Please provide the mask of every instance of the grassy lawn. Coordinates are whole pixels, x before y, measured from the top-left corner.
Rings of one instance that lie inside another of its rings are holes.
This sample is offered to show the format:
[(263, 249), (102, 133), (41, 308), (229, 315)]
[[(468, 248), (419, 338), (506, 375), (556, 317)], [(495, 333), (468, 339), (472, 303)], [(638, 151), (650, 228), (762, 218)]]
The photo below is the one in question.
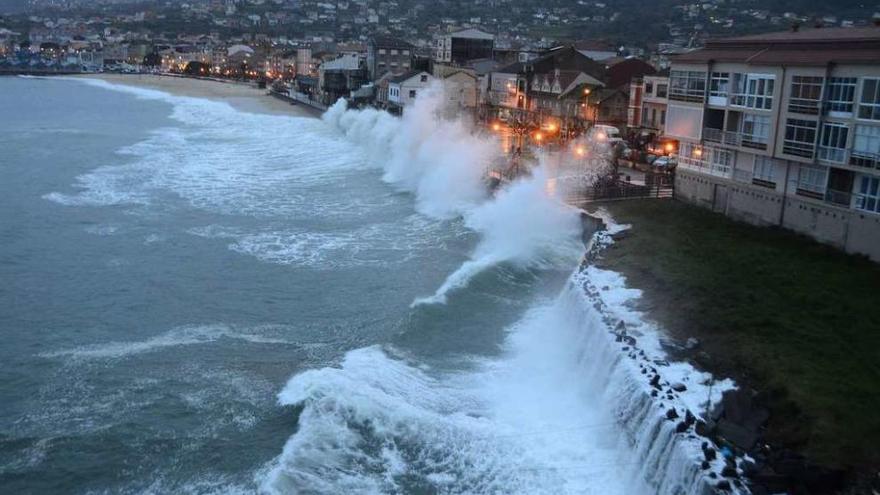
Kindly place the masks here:
[(627, 275), (629, 285), (644, 290), (643, 307), (676, 338), (698, 337), (705, 352), (693, 357), (699, 366), (757, 389), (772, 413), (765, 440), (799, 450), (816, 463), (837, 467), (876, 468), (880, 465), (880, 266), (862, 258), (850, 256), (797, 235), (777, 229), (760, 228), (734, 222), (721, 215), (673, 201), (645, 200), (609, 203), (605, 205), (618, 222), (634, 224), (632, 230), (605, 253), (599, 264)]

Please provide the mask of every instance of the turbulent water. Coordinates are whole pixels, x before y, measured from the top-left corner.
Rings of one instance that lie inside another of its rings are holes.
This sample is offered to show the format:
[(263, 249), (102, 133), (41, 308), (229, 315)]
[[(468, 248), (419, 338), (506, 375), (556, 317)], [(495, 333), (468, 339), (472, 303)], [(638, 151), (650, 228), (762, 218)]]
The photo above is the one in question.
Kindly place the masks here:
[[(624, 304), (636, 295), (614, 274), (592, 269), (579, 274), (581, 226), (577, 213), (547, 197), (541, 173), (489, 197), (480, 179), (497, 146), (462, 124), (436, 121), (432, 114), (441, 97), (422, 98), (403, 120), (375, 111), (349, 111), (338, 104), (321, 119), (245, 113), (220, 103), (93, 81), (0, 79), (0, 166), (0, 333), (0, 491), (11, 493), (548, 493), (638, 494), (695, 492), (703, 488), (688, 452), (652, 405), (633, 365), (623, 361), (605, 329), (609, 313), (649, 332), (652, 328)], [(700, 380), (690, 369), (672, 366), (672, 375)]]

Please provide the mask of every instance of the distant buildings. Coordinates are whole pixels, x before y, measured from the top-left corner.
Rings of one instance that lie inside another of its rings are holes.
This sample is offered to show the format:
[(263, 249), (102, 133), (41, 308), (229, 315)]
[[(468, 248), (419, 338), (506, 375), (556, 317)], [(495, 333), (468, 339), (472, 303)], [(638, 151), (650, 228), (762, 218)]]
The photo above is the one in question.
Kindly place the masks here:
[(705, 48), (672, 58), (665, 132), (681, 140), (676, 190), (678, 197), (752, 223), (781, 226), (880, 261), (880, 27), (798, 30), (710, 41)]

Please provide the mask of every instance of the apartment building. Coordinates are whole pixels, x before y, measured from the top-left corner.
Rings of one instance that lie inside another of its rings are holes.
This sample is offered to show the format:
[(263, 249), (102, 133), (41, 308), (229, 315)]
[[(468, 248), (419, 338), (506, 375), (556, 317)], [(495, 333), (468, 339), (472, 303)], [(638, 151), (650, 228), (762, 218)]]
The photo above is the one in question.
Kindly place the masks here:
[(709, 41), (704, 48), (673, 57), (669, 82), (665, 133), (680, 140), (676, 193), (678, 198), (712, 208), (734, 218), (761, 225), (777, 225), (799, 232), (853, 253), (862, 253), (880, 262), (880, 27), (797, 30)]
[(406, 41), (396, 38), (384, 36), (380, 36), (372, 39), (368, 45), (367, 50), (367, 66), (370, 79), (375, 80), (379, 78), (388, 71), (396, 75), (409, 72), (412, 68), (414, 56), (414, 46)]
[(440, 36), (434, 40), (433, 55), (436, 62), (444, 63), (463, 64), (470, 60), (481, 59), (491, 59), (493, 55), (495, 37), (491, 34), (474, 28), (460, 30)]

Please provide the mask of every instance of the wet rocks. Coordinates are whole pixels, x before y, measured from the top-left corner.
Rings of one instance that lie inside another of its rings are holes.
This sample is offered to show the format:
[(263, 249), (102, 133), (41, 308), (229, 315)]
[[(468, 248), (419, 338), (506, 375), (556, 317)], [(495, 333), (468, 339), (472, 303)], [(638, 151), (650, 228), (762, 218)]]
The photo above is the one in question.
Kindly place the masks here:
[(677, 419), (679, 416), (675, 408), (670, 408), (666, 413), (666, 419), (671, 420)]
[(683, 392), (687, 390), (687, 388), (684, 384), (680, 382), (676, 382), (671, 385), (672, 390), (676, 392)]

